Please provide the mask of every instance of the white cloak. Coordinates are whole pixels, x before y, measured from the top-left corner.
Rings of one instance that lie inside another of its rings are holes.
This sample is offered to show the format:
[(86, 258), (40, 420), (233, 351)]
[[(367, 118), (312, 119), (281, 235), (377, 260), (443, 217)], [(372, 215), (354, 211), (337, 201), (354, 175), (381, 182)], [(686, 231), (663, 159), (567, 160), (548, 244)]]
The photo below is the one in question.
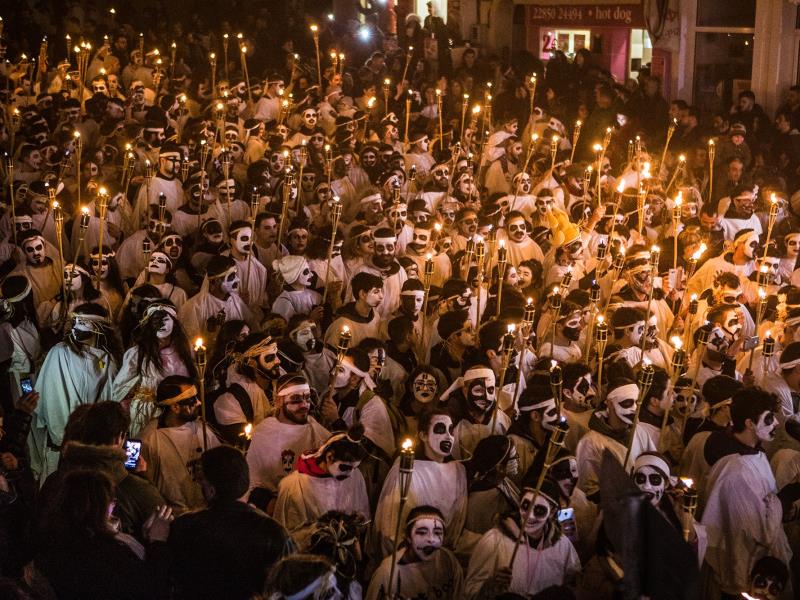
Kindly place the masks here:
[[(392, 587), (397, 600), (405, 599), (424, 600), (432, 599), (441, 600), (460, 600), (463, 596), (464, 579), (462, 569), (454, 554), (446, 548), (440, 548), (429, 561), (419, 561), (407, 564), (401, 564), (401, 558), (405, 555), (407, 548), (398, 549), (397, 560)], [(392, 557), (388, 556), (382, 562), (371, 578), (365, 600), (382, 600), (388, 597), (387, 591), (391, 569)]]

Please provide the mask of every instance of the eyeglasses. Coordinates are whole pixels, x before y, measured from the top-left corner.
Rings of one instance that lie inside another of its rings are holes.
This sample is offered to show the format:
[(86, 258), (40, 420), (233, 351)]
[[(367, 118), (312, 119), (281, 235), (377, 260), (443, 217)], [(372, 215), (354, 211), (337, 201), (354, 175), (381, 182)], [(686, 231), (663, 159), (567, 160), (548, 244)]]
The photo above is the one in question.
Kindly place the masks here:
[(636, 473), (634, 476), (634, 482), (639, 486), (644, 485), (649, 481), (650, 484), (657, 487), (662, 485), (663, 481), (663, 476), (657, 473), (652, 473), (648, 475), (641, 473)]

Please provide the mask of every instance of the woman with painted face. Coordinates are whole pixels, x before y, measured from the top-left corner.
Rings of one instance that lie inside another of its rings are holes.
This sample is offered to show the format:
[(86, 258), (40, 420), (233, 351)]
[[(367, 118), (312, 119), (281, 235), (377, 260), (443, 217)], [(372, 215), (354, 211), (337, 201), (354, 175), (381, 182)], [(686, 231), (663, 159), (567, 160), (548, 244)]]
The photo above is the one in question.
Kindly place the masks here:
[(422, 364), (411, 371), (405, 383), (405, 392), (399, 403), (399, 408), (404, 417), (406, 428), (404, 433), (415, 437), (418, 432), (419, 420), (423, 412), (438, 405), (438, 398), (440, 387), (438, 376), (434, 367)]
[[(462, 532), (466, 515), (467, 483), (466, 471), (463, 464), (454, 460), (451, 455), (454, 447), (454, 424), (449, 412), (439, 407), (432, 407), (421, 413), (415, 450), (416, 460), (404, 512), (400, 517), (401, 521), (405, 519), (411, 510), (418, 506), (427, 505), (434, 506), (442, 513), (447, 531), (444, 545), (454, 550)], [(399, 509), (399, 457), (394, 463), (384, 482), (376, 510), (374, 527), (376, 547), (383, 557), (391, 554)]]
[(177, 312), (174, 306), (166, 301), (150, 303), (145, 309), (139, 324), (133, 331), (134, 345), (126, 351), (122, 359), (120, 368), (114, 380), (113, 400), (120, 402), (129, 401), (131, 418), (130, 436), (136, 438), (139, 432), (158, 412), (154, 403), (155, 393), (159, 383), (168, 375), (179, 375), (196, 378), (196, 371), (190, 345), (182, 326), (177, 320)]
[(149, 283), (159, 290), (162, 298), (175, 306), (179, 312), (187, 300), (187, 294), (178, 284), (174, 276), (175, 260), (168, 254), (168, 250), (159, 244), (150, 255), (148, 264), (135, 281), (134, 286), (144, 283)]
[(788, 281), (792, 280), (794, 272), (798, 269), (798, 256), (800, 256), (800, 231), (790, 231), (778, 240), (778, 246), (782, 253), (778, 269), (778, 274), (782, 281)]
[(479, 442), (472, 457), (466, 463), (467, 475), (469, 483), (469, 493), (465, 526), (465, 534), (461, 537), (466, 541), (467, 534), (481, 536), (494, 526), (495, 515), (507, 513), (519, 505), (519, 490), (512, 480), (518, 476), (520, 464), (515, 445), (509, 436), (494, 435), (483, 439)]
[(386, 557), (372, 576), (366, 596), (366, 600), (378, 600), (395, 595), (400, 598), (431, 597), (455, 600), (463, 597), (463, 572), (455, 554), (449, 549), (443, 546), (447, 530), (445, 518), (440, 510), (433, 506), (421, 505), (410, 510), (405, 520), (405, 537), (395, 556), (396, 563), (392, 582), (388, 581), (391, 574), (392, 556)]
[(110, 310), (112, 320), (116, 322), (123, 305), (126, 293), (115, 257), (115, 253), (104, 245), (102, 255), (99, 247), (92, 247), (89, 256), (89, 271), (96, 277), (99, 272), (100, 284), (99, 291)]
[[(511, 512), (501, 516), (498, 524), (483, 535), (475, 548), (469, 563), (465, 585), (466, 599), (490, 598), (508, 591), (526, 597), (551, 586), (572, 585), (581, 569), (580, 559), (571, 541), (561, 532), (557, 520), (560, 492), (558, 483), (546, 477), (539, 492), (535, 492), (535, 482), (528, 480), (521, 494), (520, 506)], [(514, 563), (510, 564), (519, 536), (521, 526), (523, 530), (522, 541), (514, 557)]]
[(89, 271), (79, 264), (66, 263), (64, 267), (63, 275), (65, 282), (66, 298), (61, 294), (52, 302), (45, 303), (38, 308), (40, 315), (44, 314), (48, 315), (42, 321), (43, 327), (49, 327), (57, 334), (62, 333), (70, 312), (77, 306), (86, 303), (92, 303), (102, 307), (110, 314), (110, 307), (106, 305), (102, 296), (94, 286), (95, 279), (89, 275)]
[(277, 260), (273, 264), (274, 269), (281, 274), (284, 284), (282, 291), (272, 304), (272, 312), (279, 314), (289, 321), (295, 314), (306, 314), (313, 321), (320, 323), (323, 315), (323, 310), (321, 305), (322, 297), (312, 286), (315, 280), (315, 276), (304, 256), (290, 255)]
[(775, 396), (757, 388), (747, 388), (736, 392), (732, 398), (731, 408), (732, 432), (712, 432), (703, 449), (711, 468), (706, 484), (702, 522), (708, 529), (709, 545), (705, 560), (711, 570), (711, 583), (724, 594), (735, 596), (749, 587), (749, 573), (753, 561), (769, 554), (788, 564), (791, 554), (782, 521), (793, 516), (796, 497), (792, 492), (792, 485), (779, 490), (762, 445), (772, 441), (779, 426), (776, 414), (777, 400)]
[(359, 423), (344, 432), (334, 434), (317, 449), (300, 455), (295, 470), (280, 481), (274, 513), (274, 518), (288, 530), (298, 547), (302, 549), (306, 547), (315, 523), (325, 513), (336, 510), (359, 513), (365, 520), (371, 516), (365, 481), (358, 467), (367, 455), (362, 443), (364, 428)]
[(609, 450), (621, 465), (625, 461), (626, 447), (629, 437), (633, 436), (629, 461), (630, 465), (641, 452), (658, 450), (646, 432), (642, 423), (637, 424), (636, 429), (632, 431), (632, 426), (636, 413), (640, 387), (631, 379), (609, 373), (609, 381), (605, 398), (606, 408), (594, 412), (589, 421), (589, 430), (578, 443), (576, 454), (581, 470), (578, 485), (591, 501), (599, 500), (599, 486), (600, 468), (604, 451)]
[(113, 383), (121, 356), (121, 348), (106, 311), (98, 305), (88, 303), (77, 306), (70, 315), (69, 327), (63, 341), (55, 345), (48, 353), (40, 370), (34, 389), (40, 394), (41, 400), (34, 414), (29, 445), (31, 468), (35, 477), (42, 481), (57, 467), (61, 442), (68, 416), (79, 405), (112, 399)]

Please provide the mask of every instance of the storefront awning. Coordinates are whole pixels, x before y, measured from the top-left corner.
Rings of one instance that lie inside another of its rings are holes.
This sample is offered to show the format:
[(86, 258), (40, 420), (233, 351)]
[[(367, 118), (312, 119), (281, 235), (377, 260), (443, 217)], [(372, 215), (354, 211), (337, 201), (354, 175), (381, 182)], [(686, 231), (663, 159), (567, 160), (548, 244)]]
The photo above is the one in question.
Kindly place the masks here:
[(528, 5), (527, 22), (532, 25), (555, 27), (620, 27), (643, 28), (645, 25), (642, 0), (597, 0), (589, 3), (585, 0), (514, 0), (515, 4)]

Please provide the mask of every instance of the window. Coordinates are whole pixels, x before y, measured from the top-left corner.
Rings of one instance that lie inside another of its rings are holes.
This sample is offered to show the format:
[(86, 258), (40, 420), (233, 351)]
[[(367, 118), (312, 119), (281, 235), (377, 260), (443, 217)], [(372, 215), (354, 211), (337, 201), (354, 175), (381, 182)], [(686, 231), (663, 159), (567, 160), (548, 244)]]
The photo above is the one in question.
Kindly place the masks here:
[(756, 0), (697, 0), (697, 27), (719, 27), (723, 28), (734, 27), (754, 27), (755, 22)]
[(694, 90), (695, 104), (703, 111), (712, 111), (727, 110), (740, 91), (750, 89), (753, 54), (753, 33), (697, 32), (696, 36), (695, 55), (695, 81)]

